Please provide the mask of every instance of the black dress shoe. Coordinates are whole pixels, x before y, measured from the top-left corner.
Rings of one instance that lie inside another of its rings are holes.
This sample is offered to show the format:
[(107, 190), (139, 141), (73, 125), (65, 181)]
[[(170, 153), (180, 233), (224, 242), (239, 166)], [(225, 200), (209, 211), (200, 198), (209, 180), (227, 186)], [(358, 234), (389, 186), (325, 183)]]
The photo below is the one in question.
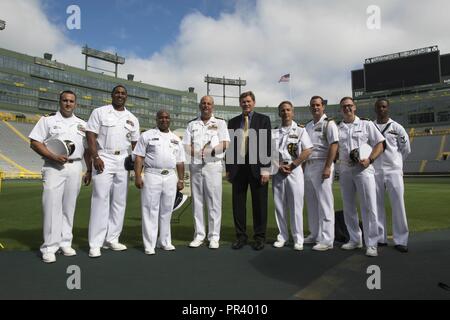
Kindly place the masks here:
[(253, 249), (258, 251), (263, 249), (264, 247), (264, 242), (261, 240), (256, 240), (253, 244), (252, 242), (252, 247)]
[(247, 241), (244, 239), (237, 239), (236, 241), (232, 243), (232, 249), (238, 250), (239, 249), (240, 249), (245, 246)]
[(399, 251), (399, 252), (406, 253), (408, 252), (408, 248), (407, 246), (399, 245), (395, 245), (395, 249)]
[(387, 243), (383, 243), (379, 242), (378, 241), (377, 246), (380, 247), (388, 246), (388, 244)]

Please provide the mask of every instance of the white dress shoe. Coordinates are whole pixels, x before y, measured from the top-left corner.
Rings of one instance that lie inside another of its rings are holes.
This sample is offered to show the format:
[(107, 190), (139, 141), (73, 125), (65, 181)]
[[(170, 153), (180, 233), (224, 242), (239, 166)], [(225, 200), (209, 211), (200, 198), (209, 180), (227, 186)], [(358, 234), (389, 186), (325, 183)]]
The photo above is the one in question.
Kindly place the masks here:
[(218, 249), (219, 247), (219, 242), (216, 240), (211, 240), (209, 243), (209, 248), (212, 249)]
[(310, 235), (304, 239), (303, 243), (306, 244), (314, 244), (316, 243), (316, 239), (311, 235)]
[(366, 252), (366, 256), (373, 257), (374, 257), (378, 256), (377, 247), (369, 246), (368, 248), (367, 246)]
[(112, 249), (114, 251), (122, 251), (127, 250), (127, 247), (123, 244), (116, 242), (118, 243), (110, 243), (103, 246), (104, 249)]
[(298, 251), (302, 251), (303, 249), (303, 245), (299, 243), (295, 243), (294, 246), (294, 250)]
[(155, 255), (155, 249), (145, 249), (145, 254), (148, 255)]
[(313, 247), (312, 249), (316, 251), (326, 251), (332, 249), (333, 249), (333, 245), (328, 245), (320, 243), (319, 243), (314, 246)]
[(70, 257), (71, 256), (76, 256), (76, 252), (73, 248), (69, 247), (61, 247), (61, 250), (64, 256)]
[(56, 257), (54, 253), (44, 253), (42, 256), (42, 261), (46, 263), (52, 263), (56, 262)]
[(170, 244), (165, 246), (162, 245), (158, 245), (157, 248), (159, 248), (165, 251), (173, 251), (177, 248), (171, 244)]
[(194, 248), (196, 248), (202, 245), (203, 244), (203, 240), (198, 239), (194, 239), (194, 240), (190, 242), (189, 247)]
[(91, 248), (89, 251), (89, 257), (94, 258), (100, 257), (101, 256), (101, 252), (100, 248)]
[(348, 242), (340, 247), (342, 248), (340, 249), (347, 250), (352, 250), (362, 248), (362, 244), (360, 243)]
[(284, 246), (286, 242), (284, 241), (278, 240), (273, 243), (273, 247), (278, 248), (280, 248), (284, 247)]

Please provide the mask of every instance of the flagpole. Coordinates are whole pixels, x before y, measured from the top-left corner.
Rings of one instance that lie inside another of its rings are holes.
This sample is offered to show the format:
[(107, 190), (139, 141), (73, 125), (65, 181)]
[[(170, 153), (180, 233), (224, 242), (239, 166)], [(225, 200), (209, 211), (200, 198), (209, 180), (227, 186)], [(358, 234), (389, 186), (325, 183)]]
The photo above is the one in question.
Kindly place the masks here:
[(291, 102), (292, 103), (293, 103), (292, 100), (292, 89), (291, 85), (292, 79), (292, 73), (290, 74), (289, 83), (289, 90), (290, 98), (289, 98)]

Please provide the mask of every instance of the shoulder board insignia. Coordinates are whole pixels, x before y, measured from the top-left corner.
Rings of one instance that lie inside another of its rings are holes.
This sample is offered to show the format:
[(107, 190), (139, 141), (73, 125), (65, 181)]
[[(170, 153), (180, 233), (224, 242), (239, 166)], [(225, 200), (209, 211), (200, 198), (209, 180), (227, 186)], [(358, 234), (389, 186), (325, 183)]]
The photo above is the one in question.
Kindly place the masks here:
[(217, 117), (215, 116), (216, 119), (223, 120), (225, 121), (225, 119), (220, 117)]
[(56, 112), (51, 112), (53, 113), (45, 114), (44, 117), (48, 117), (56, 115)]
[(359, 119), (367, 121), (371, 121), (371, 120), (367, 118), (362, 118), (362, 117)]
[(306, 123), (307, 124), (314, 121), (313, 120), (312, 118), (311, 120)]
[(304, 128), (304, 125), (298, 125), (298, 127), (303, 128)]
[(188, 123), (192, 122), (198, 119), (196, 118), (189, 120)]
[(328, 121), (335, 121), (334, 118), (328, 117), (327, 117), (323, 120)]

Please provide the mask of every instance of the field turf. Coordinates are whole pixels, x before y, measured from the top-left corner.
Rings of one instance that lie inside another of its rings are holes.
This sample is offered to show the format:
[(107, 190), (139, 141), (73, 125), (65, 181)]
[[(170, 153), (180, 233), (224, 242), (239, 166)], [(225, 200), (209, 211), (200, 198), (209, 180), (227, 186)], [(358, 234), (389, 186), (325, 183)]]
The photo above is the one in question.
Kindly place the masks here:
[[(41, 223), (42, 219), (41, 198), (42, 187), (40, 181), (3, 181), (0, 197), (0, 243), (8, 250), (37, 250), (42, 243), (42, 230)], [(418, 232), (450, 228), (450, 178), (406, 178), (406, 207), (410, 232)], [(139, 191), (130, 183), (124, 230), (121, 237), (121, 242), (133, 247), (142, 247), (140, 208), (140, 198)], [(75, 248), (88, 248), (87, 240), (91, 187), (82, 187), (78, 201), (74, 224), (74, 240), (73, 244)], [(178, 222), (172, 222), (172, 237), (174, 245), (186, 245), (193, 237), (193, 222), (191, 209), (189, 206), (181, 216)], [(224, 181), (223, 196), (223, 210), (221, 240), (222, 244), (229, 243), (234, 240), (234, 231), (231, 207), (231, 185)], [(269, 198), (269, 216), (267, 237), (269, 242), (275, 240), (277, 233), (277, 228), (275, 220), (271, 192)], [(335, 190), (335, 210), (341, 210), (342, 206), (339, 188), (337, 181), (334, 186)], [(250, 201), (249, 195), (248, 204), (247, 222), (251, 237), (252, 223)], [(305, 233), (307, 233), (306, 208), (304, 209)], [(387, 204), (388, 215), (390, 220), (390, 208)], [(178, 216), (181, 211), (177, 211), (173, 215)]]

